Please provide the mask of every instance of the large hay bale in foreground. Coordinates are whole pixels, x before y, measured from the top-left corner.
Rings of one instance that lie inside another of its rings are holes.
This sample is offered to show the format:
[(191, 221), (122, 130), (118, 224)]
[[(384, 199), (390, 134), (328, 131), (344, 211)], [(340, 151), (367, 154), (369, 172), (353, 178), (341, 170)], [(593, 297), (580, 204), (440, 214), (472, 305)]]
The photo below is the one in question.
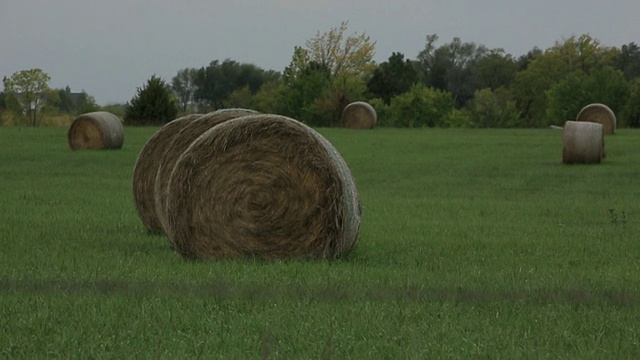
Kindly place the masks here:
[(580, 121), (593, 122), (598, 123), (603, 125), (604, 134), (614, 134), (616, 130), (616, 117), (613, 111), (609, 107), (604, 104), (598, 103), (594, 103), (586, 106), (581, 109), (576, 118), (576, 121)]
[(345, 162), (336, 149), (316, 131), (297, 121), (283, 116), (259, 114), (236, 118), (213, 127), (193, 142), (177, 161), (170, 179), (167, 205), (168, 233), (177, 251), (187, 258), (214, 258), (255, 257), (267, 259), (296, 258), (314, 258), (333, 259), (348, 252), (354, 245), (357, 239), (362, 212), (354, 180)]
[(368, 103), (359, 101), (357, 102), (353, 102), (347, 105), (342, 112), (341, 121), (342, 127), (356, 129), (370, 129), (374, 128), (377, 121), (377, 115), (375, 109)]
[(163, 229), (168, 226), (165, 214), (166, 208), (167, 191), (171, 173), (178, 159), (194, 140), (212, 127), (231, 119), (247, 115), (258, 114), (258, 112), (250, 109), (241, 109), (232, 108), (228, 109), (221, 109), (204, 115), (190, 122), (180, 129), (170, 141), (165, 144), (166, 150), (162, 152), (158, 158), (159, 165), (156, 170), (155, 179), (154, 199), (156, 215)]
[(72, 122), (67, 134), (69, 146), (72, 150), (87, 149), (120, 149), (124, 141), (124, 128), (120, 119), (115, 115), (108, 112), (101, 111), (97, 112), (86, 113), (79, 116)]
[(590, 122), (567, 121), (564, 126), (563, 131), (563, 163), (567, 164), (580, 163), (586, 164), (595, 163), (600, 163), (604, 156), (604, 138), (603, 125), (598, 123)]
[(180, 129), (186, 126), (191, 122), (201, 117), (201, 114), (194, 114), (181, 117), (170, 122), (161, 127), (146, 143), (140, 152), (138, 156), (134, 167), (132, 179), (134, 204), (139, 217), (147, 229), (152, 232), (162, 232), (163, 229), (156, 213), (154, 196), (156, 175), (162, 157), (164, 152), (168, 151), (168, 145), (171, 141), (178, 133)]

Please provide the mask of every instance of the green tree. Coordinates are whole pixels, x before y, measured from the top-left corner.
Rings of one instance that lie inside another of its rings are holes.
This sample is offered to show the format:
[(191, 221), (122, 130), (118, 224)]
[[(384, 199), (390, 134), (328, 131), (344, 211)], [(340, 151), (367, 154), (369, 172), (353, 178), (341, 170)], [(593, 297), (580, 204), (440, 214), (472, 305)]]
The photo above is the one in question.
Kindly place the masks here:
[(543, 52), (540, 48), (536, 47), (535, 47), (526, 54), (525, 54), (519, 57), (516, 61), (517, 71), (521, 71), (527, 69), (527, 68), (531, 62), (543, 54)]
[(387, 62), (381, 63), (373, 72), (372, 77), (367, 81), (367, 90), (376, 97), (380, 98), (388, 105), (392, 97), (408, 91), (412, 85), (418, 82), (417, 73), (410, 60), (404, 58), (403, 53), (394, 52), (389, 58)]
[(625, 74), (626, 78), (630, 80), (640, 77), (640, 47), (633, 42), (622, 46), (619, 52), (614, 61), (614, 66)]
[(286, 112), (286, 107), (280, 100), (280, 96), (285, 93), (287, 88), (283, 81), (279, 80), (272, 80), (263, 84), (257, 93), (252, 96), (252, 105), (254, 110), (264, 113), (285, 114)]
[(203, 67), (198, 70), (196, 74), (196, 84), (197, 88), (194, 95), (199, 102), (207, 106), (208, 110), (216, 110), (224, 107), (223, 102), (233, 90), (230, 78), (234, 76), (227, 70), (233, 70), (237, 63), (227, 58), (222, 64), (217, 60), (212, 61), (207, 67)]
[(295, 46), (290, 64), (285, 68), (282, 79), (283, 83), (274, 99), (279, 103), (278, 108), (282, 109), (281, 113), (314, 126), (331, 126), (337, 123), (342, 110), (352, 99), (363, 98), (366, 87), (365, 80), (369, 77), (374, 65), (373, 59), (374, 49), (374, 44), (366, 34), (346, 36), (347, 22), (342, 22), (340, 28), (333, 28), (325, 33), (318, 32), (316, 36), (305, 43), (306, 48)]
[(364, 81), (359, 78), (353, 77), (341, 77), (336, 79), (324, 90), (320, 96), (315, 99), (312, 109), (314, 110), (314, 121), (310, 125), (329, 127), (339, 125), (341, 116), (344, 109), (348, 104), (355, 101), (364, 100), (364, 94), (366, 91), (366, 85)]
[(242, 64), (226, 58), (222, 63), (217, 60), (212, 61), (207, 67), (201, 68), (195, 72), (195, 81), (196, 89), (194, 94), (194, 98), (210, 110), (220, 109), (227, 106), (226, 102), (234, 91), (247, 87), (253, 96), (258, 91), (263, 84), (271, 80), (279, 78), (279, 73), (271, 71), (266, 71), (252, 64)]
[(177, 99), (179, 110), (185, 113), (193, 101), (196, 88), (196, 80), (197, 70), (192, 68), (184, 68), (186, 69), (179, 70), (177, 74), (172, 78), (171, 87)]
[(55, 91), (58, 95), (58, 101), (56, 106), (60, 112), (71, 114), (75, 112), (75, 106), (70, 87), (67, 86), (63, 89), (56, 89)]
[(21, 106), (22, 113), (26, 116), (29, 126), (37, 126), (41, 118), (40, 112), (45, 105), (52, 92), (48, 85), (50, 80), (50, 76), (37, 67), (36, 69), (24, 70), (15, 73), (10, 77), (4, 77), (3, 81), (5, 92), (12, 95), (14, 99), (18, 101)]
[[(280, 113), (311, 125), (318, 125), (326, 122), (322, 115), (317, 112), (316, 101), (332, 86), (329, 69), (320, 64), (313, 62), (307, 64), (304, 68), (290, 67), (285, 69), (284, 86), (280, 88), (275, 98), (279, 105)], [(296, 61), (295, 53), (292, 62)]]
[(178, 110), (169, 88), (165, 81), (159, 77), (153, 75), (142, 88), (137, 88), (137, 93), (131, 100), (126, 109), (124, 119), (126, 123), (133, 125), (162, 125), (176, 118)]
[(517, 63), (511, 55), (505, 53), (503, 49), (492, 49), (485, 53), (480, 54), (470, 65), (471, 69), (472, 85), (475, 90), (488, 88), (494, 90), (504, 87), (508, 87), (513, 81), (517, 72)]
[(226, 106), (233, 108), (240, 108), (251, 109), (255, 108), (254, 104), (254, 100), (250, 89), (248, 85), (243, 87), (235, 90), (230, 94), (228, 98), (225, 102)]
[(96, 111), (100, 108), (96, 103), (94, 98), (86, 93), (84, 90), (79, 93), (72, 93), (70, 87), (68, 85), (63, 89), (58, 89), (54, 90), (57, 96), (57, 100), (55, 103), (55, 107), (58, 111), (75, 115)]
[(591, 103), (604, 103), (616, 113), (620, 113), (627, 103), (630, 87), (622, 72), (606, 65), (588, 74), (581, 70), (577, 70), (569, 74), (547, 91), (547, 109), (546, 116), (549, 124), (561, 124), (568, 120), (574, 119), (582, 108)]
[(75, 110), (76, 114), (82, 114), (97, 111), (101, 108), (97, 104), (94, 97), (89, 95), (83, 90), (78, 94), (75, 106), (76, 106)]
[(430, 34), (432, 35), (427, 35), (425, 48), (419, 53), (417, 58), (420, 71), (420, 76), (425, 84), (431, 87), (442, 90), (446, 90), (448, 86), (447, 81), (447, 73), (452, 65), (451, 62), (450, 56), (446, 47), (442, 47), (436, 48), (435, 44), (438, 39), (437, 34)]
[(516, 63), (510, 55), (505, 54), (503, 49), (488, 49), (484, 46), (462, 41), (456, 37), (449, 43), (436, 48), (435, 43), (438, 39), (437, 35), (427, 35), (427, 41), (425, 47), (418, 55), (418, 66), (420, 70), (420, 77), (427, 86), (449, 92), (453, 95), (458, 108), (464, 107), (471, 98), (476, 90), (488, 87), (494, 89), (508, 84), (513, 80), (517, 67)]
[(27, 119), (24, 113), (24, 110), (16, 94), (3, 92), (3, 108), (6, 110), (3, 114), (3, 118), (6, 115), (13, 120), (13, 125), (18, 125), (28, 123)]
[(621, 119), (621, 123), (627, 126), (636, 128), (640, 127), (640, 77), (633, 80), (630, 86), (628, 101), (623, 110), (620, 117)]
[(587, 75), (613, 62), (615, 51), (600, 45), (599, 41), (587, 35), (583, 35), (579, 37), (572, 36), (561, 43), (557, 42), (554, 46), (550, 48), (530, 61), (525, 69), (517, 73), (515, 79), (510, 88), (521, 116), (524, 126), (547, 126), (555, 122), (556, 118), (547, 118), (548, 97), (547, 92), (566, 77), (575, 72), (580, 71)]
[(515, 79), (510, 88), (516, 103), (517, 108), (522, 117), (522, 126), (527, 127), (542, 126), (547, 105), (546, 92), (565, 75), (560, 59), (541, 56), (532, 60), (526, 69), (517, 73)]

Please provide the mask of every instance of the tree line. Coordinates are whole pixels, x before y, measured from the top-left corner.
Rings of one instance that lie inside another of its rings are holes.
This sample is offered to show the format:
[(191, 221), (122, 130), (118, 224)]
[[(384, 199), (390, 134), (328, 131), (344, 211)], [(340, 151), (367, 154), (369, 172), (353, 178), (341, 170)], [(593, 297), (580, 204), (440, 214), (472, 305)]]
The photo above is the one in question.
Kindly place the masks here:
[[(319, 32), (302, 46), (295, 46), (290, 62), (282, 72), (262, 69), (258, 66), (229, 59), (215, 60), (203, 67), (180, 69), (169, 82), (153, 75), (124, 107), (124, 122), (132, 125), (163, 124), (181, 114), (212, 111), (223, 108), (248, 108), (292, 117), (313, 126), (337, 126), (345, 105), (355, 101), (368, 101), (378, 112), (378, 126), (407, 127), (544, 127), (561, 124), (575, 117), (581, 108), (590, 103), (605, 103), (617, 114), (619, 126), (640, 127), (640, 47), (633, 42), (618, 48), (605, 46), (589, 35), (572, 36), (545, 50), (536, 48), (517, 58), (498, 48), (492, 49), (456, 38), (439, 46), (437, 34), (427, 35), (424, 48), (412, 60), (399, 52), (393, 52), (386, 61), (376, 64), (373, 60), (375, 44), (366, 34), (347, 34), (348, 22), (323, 33)], [(32, 115), (41, 106), (30, 100), (24, 86), (20, 88), (15, 75), (4, 80), (5, 90), (0, 96), (0, 107), (22, 109), (22, 113)], [(65, 101), (65, 89), (58, 89), (52, 101), (45, 99), (41, 102), (62, 111), (77, 111), (96, 106), (90, 95), (79, 105)], [(41, 94), (47, 93), (36, 89), (32, 93)], [(21, 89), (21, 97), (14, 96)]]

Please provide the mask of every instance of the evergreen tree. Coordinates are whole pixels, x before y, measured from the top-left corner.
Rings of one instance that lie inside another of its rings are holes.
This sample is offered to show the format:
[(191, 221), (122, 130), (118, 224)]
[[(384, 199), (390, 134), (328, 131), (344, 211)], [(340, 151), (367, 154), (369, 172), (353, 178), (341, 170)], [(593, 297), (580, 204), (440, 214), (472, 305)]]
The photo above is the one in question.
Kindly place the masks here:
[(137, 94), (134, 96), (128, 105), (124, 117), (125, 123), (132, 125), (162, 125), (176, 118), (178, 111), (177, 105), (172, 97), (168, 86), (165, 81), (158, 77), (153, 75), (143, 88), (138, 88)]

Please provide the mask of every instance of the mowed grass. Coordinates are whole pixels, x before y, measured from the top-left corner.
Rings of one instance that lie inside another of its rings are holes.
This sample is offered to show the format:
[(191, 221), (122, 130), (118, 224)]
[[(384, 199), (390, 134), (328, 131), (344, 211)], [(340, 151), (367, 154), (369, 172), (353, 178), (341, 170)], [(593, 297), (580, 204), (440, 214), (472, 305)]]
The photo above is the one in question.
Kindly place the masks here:
[(527, 358), (637, 358), (640, 354), (640, 180), (640, 131), (622, 130), (606, 138), (607, 159), (600, 165), (563, 165), (560, 130), (378, 129), (371, 131), (318, 129), (342, 154), (354, 174), (365, 212), (357, 248), (346, 258), (336, 262), (308, 261), (263, 262), (250, 260), (194, 262), (184, 260), (170, 248), (166, 237), (148, 234), (136, 215), (131, 192), (131, 177), (137, 154), (157, 128), (127, 128), (123, 150), (72, 152), (67, 145), (66, 128), (0, 128), (0, 358), (195, 358), (246, 359), (255, 358), (324, 359)]

